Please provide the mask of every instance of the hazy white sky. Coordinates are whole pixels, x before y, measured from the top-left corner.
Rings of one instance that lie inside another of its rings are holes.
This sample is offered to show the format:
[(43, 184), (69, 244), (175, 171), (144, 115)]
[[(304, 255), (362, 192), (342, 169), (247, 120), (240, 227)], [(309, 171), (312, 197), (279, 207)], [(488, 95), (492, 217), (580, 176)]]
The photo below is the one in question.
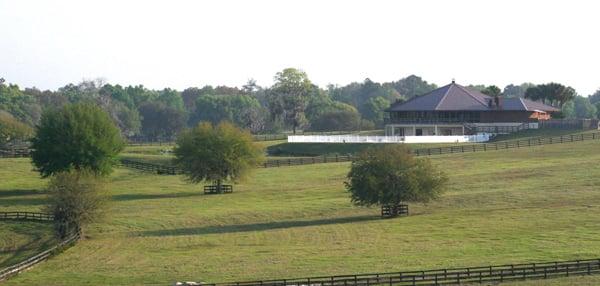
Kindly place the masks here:
[(590, 1), (567, 0), (563, 1), (420, 0), (386, 1), (311, 0), (293, 1), (278, 0), (268, 1), (124, 1), (58, 1), (0, 0), (0, 77), (20, 85), (51, 89), (86, 78), (104, 77), (111, 83), (144, 85), (153, 88), (171, 87), (181, 89), (191, 86), (216, 85), (221, 84), (242, 86), (250, 77), (256, 79), (260, 85), (270, 85), (274, 74), (287, 66), (305, 69), (312, 81), (322, 86), (330, 83), (342, 85), (368, 77), (376, 81), (391, 81), (413, 73), (439, 85), (448, 84), (453, 77), (463, 84), (495, 84), (502, 87), (509, 83), (557, 81), (575, 87), (580, 94), (587, 95), (600, 87), (600, 16), (600, 4)]

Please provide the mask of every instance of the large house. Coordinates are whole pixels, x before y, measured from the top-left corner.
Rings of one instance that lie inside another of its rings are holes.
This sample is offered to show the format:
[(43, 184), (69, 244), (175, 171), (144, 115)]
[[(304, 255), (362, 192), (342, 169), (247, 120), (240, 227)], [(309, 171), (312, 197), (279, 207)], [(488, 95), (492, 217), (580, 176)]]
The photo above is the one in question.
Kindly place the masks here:
[(453, 82), (423, 95), (414, 97), (407, 101), (394, 103), (386, 111), (386, 121), (385, 131), (387, 136), (414, 136), (437, 135), (466, 135), (480, 132), (499, 133), (508, 133), (527, 128), (536, 128), (539, 121), (550, 119), (553, 112), (560, 111), (556, 108), (542, 103), (522, 98), (514, 98), (492, 97), (477, 91), (469, 89)]

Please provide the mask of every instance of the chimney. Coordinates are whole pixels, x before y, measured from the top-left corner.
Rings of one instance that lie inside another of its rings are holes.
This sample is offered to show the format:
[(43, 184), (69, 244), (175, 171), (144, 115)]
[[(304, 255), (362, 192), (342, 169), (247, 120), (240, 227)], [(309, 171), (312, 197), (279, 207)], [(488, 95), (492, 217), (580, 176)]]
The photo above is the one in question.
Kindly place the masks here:
[(503, 105), (503, 98), (499, 96), (495, 96), (494, 99), (496, 108), (498, 109), (502, 109)]

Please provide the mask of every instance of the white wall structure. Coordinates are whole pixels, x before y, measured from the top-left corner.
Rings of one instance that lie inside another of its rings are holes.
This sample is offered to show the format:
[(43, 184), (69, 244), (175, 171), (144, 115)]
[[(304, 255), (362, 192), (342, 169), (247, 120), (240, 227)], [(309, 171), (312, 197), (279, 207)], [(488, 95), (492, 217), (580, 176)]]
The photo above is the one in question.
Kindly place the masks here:
[(291, 143), (450, 143), (479, 142), (488, 142), (492, 135), (488, 133), (481, 133), (476, 135), (446, 136), (371, 136), (349, 135), (292, 135), (288, 136), (288, 142)]

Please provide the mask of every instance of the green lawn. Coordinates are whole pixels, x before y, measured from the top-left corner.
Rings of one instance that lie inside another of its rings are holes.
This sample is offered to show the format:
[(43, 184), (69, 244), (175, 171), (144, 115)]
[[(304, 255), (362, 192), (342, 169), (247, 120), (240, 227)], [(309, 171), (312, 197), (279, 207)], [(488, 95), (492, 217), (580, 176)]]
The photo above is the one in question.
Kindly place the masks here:
[[(174, 281), (205, 281), (209, 282), (421, 269), (593, 258), (600, 256), (600, 141), (574, 143), (492, 152), (435, 156), (432, 161), (449, 172), (450, 188), (441, 200), (427, 205), (411, 205), (411, 217), (380, 220), (378, 208), (359, 208), (351, 205), (342, 185), (350, 164), (337, 163), (258, 169), (251, 180), (236, 186), (233, 194), (204, 196), (201, 187), (187, 184), (178, 176), (157, 176), (119, 168), (111, 177), (113, 205), (106, 222), (94, 224), (87, 231), (87, 238), (59, 255), (8, 281), (7, 285), (47, 283), (53, 285), (134, 285), (156, 283), (168, 284)], [(28, 159), (1, 159), (0, 167), (0, 205), (2, 209), (39, 210), (43, 203), (43, 196), (36, 192), (46, 183), (34, 173)], [(600, 281), (598, 277), (575, 280), (548, 280), (562, 286), (571, 281)], [(509, 285), (546, 285), (535, 281)]]
[[(341, 155), (356, 154), (368, 148), (377, 148), (382, 147), (386, 144), (374, 143), (291, 143), (284, 142), (268, 146), (267, 151), (271, 156), (306, 156)], [(589, 131), (562, 129), (541, 129), (537, 130), (527, 130), (511, 134), (497, 136), (490, 142), (501, 142), (510, 140), (525, 139), (556, 136), (572, 134), (579, 134), (583, 132), (598, 132), (596, 131)], [(414, 149), (433, 148), (449, 146), (454, 146), (462, 144), (470, 145), (475, 143), (417, 143), (413, 144), (406, 144), (409, 148)]]
[(509, 134), (499, 135), (492, 139), (491, 142), (497, 142), (513, 140), (523, 140), (541, 137), (552, 137), (564, 135), (577, 134), (589, 132), (598, 132), (598, 130), (592, 130), (570, 129), (531, 129), (529, 130), (525, 130), (518, 132)]
[(43, 222), (28, 222), (6, 221), (0, 221), (0, 251), (0, 269), (20, 262), (38, 253), (42, 250), (47, 249), (56, 244), (57, 240), (52, 236), (52, 224)]

